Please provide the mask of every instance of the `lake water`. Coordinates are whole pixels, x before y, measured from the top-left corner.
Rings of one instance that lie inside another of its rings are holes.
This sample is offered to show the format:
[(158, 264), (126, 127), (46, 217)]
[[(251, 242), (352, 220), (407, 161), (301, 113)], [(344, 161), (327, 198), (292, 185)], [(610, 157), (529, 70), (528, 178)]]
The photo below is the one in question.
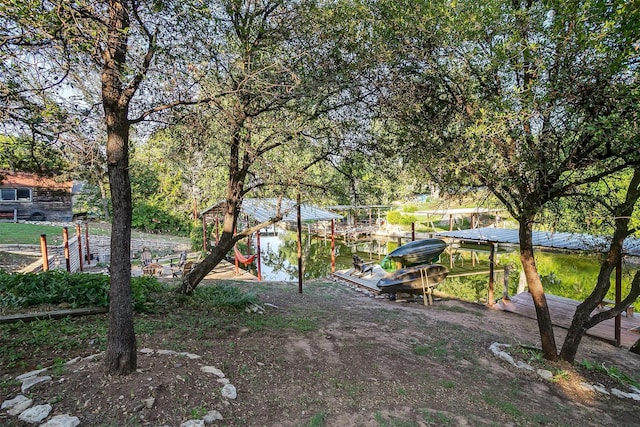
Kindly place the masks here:
[[(260, 238), (261, 252), (261, 271), (263, 280), (276, 281), (298, 281), (298, 256), (296, 232), (280, 231), (275, 235), (268, 235), (262, 234)], [(302, 259), (303, 259), (304, 280), (326, 277), (331, 273), (331, 239), (311, 238), (303, 233), (302, 243), (303, 249)], [(336, 253), (336, 270), (346, 269), (352, 267), (352, 249), (339, 241), (335, 241)], [(252, 264), (252, 273), (257, 275), (257, 263)], [(256, 250), (256, 242), (255, 237), (252, 242), (252, 252)]]
[[(580, 300), (585, 298), (591, 290), (597, 277), (599, 266), (599, 258), (594, 255), (539, 252), (536, 256), (539, 269), (547, 292), (552, 294)], [(295, 232), (281, 230), (275, 235), (261, 235), (261, 268), (263, 280), (276, 281), (298, 281), (297, 243)], [(326, 277), (331, 273), (331, 239), (311, 238), (303, 233), (303, 280), (308, 280)], [(472, 301), (486, 298), (488, 279), (486, 274), (447, 280), (439, 287), (454, 296)], [(502, 279), (501, 270), (505, 264), (512, 264), (516, 270), (520, 270), (518, 255), (516, 251), (511, 253), (505, 252), (498, 256), (496, 268), (499, 272), (496, 278), (496, 295), (500, 297), (502, 290)], [(352, 256), (354, 249), (336, 239), (336, 270), (344, 270), (352, 267)], [(456, 265), (452, 273), (461, 265), (468, 267), (472, 262), (471, 252), (455, 251)], [(476, 267), (481, 270), (488, 270), (488, 249), (474, 252), (478, 263)], [(623, 277), (623, 294), (628, 291), (633, 274), (638, 266), (625, 266)], [(519, 274), (515, 271), (510, 277), (510, 294), (516, 293)], [(448, 267), (450, 262), (444, 254), (439, 261)], [(256, 262), (252, 266), (252, 273), (257, 275)], [(606, 298), (613, 299), (613, 286)], [(389, 249), (395, 248), (397, 244), (391, 241)], [(359, 253), (364, 258), (369, 260), (369, 254)], [(252, 243), (252, 252), (255, 252), (255, 237)], [(374, 252), (373, 259), (378, 260), (378, 255)]]

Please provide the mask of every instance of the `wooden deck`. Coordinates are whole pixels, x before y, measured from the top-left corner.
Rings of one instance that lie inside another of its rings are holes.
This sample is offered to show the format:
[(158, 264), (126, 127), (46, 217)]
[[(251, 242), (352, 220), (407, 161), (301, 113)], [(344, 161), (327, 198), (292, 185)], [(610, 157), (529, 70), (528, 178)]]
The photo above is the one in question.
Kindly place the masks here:
[[(579, 302), (571, 299), (547, 294), (546, 298), (549, 308), (552, 320), (554, 326), (558, 326), (566, 329), (570, 326), (573, 315)], [(536, 313), (531, 296), (528, 292), (524, 292), (510, 297), (512, 300), (505, 302), (500, 302), (494, 305), (495, 310), (496, 309), (510, 312), (536, 320)], [(640, 337), (640, 314), (628, 318), (624, 313), (621, 317), (621, 346), (628, 348), (632, 346)], [(615, 340), (614, 319), (609, 319), (595, 326), (587, 331), (587, 335), (613, 342)]]

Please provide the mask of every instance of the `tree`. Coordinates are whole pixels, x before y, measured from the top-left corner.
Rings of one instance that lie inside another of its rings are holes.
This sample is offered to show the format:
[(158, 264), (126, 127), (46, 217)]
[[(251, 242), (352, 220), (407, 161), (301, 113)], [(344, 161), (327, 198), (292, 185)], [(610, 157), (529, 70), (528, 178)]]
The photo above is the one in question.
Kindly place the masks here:
[[(221, 41), (214, 51), (208, 79), (210, 94), (222, 94), (212, 98), (207, 120), (215, 122), (216, 142), (212, 144), (224, 160), (227, 173), (222, 231), (219, 242), (205, 259), (184, 279), (180, 292), (190, 294), (204, 277), (219, 263), (238, 240), (282, 218), (279, 214), (267, 222), (236, 233), (236, 226), (243, 199), (250, 192), (278, 188), (281, 196), (288, 190), (295, 194), (304, 184), (304, 177), (307, 172), (330, 154), (337, 151), (337, 140), (328, 114), (337, 115), (341, 108), (356, 102), (365, 96), (356, 89), (362, 86), (357, 73), (360, 69), (352, 46), (363, 31), (342, 18), (344, 13), (351, 18), (358, 12), (344, 7), (342, 1), (317, 7), (314, 1), (288, 2), (276, 0), (258, 1), (222, 1), (212, 26), (219, 34), (214, 38)], [(346, 37), (335, 37), (333, 31)]]
[[(9, 64), (19, 70), (14, 80), (19, 88), (28, 88), (27, 94), (48, 94), (59, 104), (65, 104), (74, 92), (74, 86), (65, 84), (70, 69), (76, 66), (87, 70), (87, 80), (101, 84), (100, 98), (106, 135), (106, 157), (113, 210), (111, 249), (109, 332), (105, 361), (107, 373), (128, 374), (136, 369), (136, 351), (130, 281), (131, 195), (129, 172), (129, 151), (131, 127), (153, 116), (158, 117), (163, 111), (200, 102), (197, 96), (197, 64), (204, 64), (201, 54), (209, 41), (206, 29), (207, 10), (201, 2), (124, 0), (88, 1), (56, 1), (27, 4), (6, 0), (2, 4), (2, 20), (7, 24), (2, 46), (8, 54)], [(21, 91), (13, 91), (15, 104), (24, 105), (30, 100)], [(73, 109), (66, 109), (80, 117), (91, 106), (80, 104)], [(33, 63), (25, 63), (33, 57)]]
[[(612, 174), (637, 165), (640, 160), (639, 135), (633, 124), (637, 116), (638, 86), (637, 21), (638, 7), (623, 1), (564, 2), (531, 0), (510, 2), (497, 0), (482, 2), (437, 2), (408, 9), (412, 14), (397, 20), (398, 2), (381, 2), (377, 11), (387, 24), (382, 27), (399, 60), (392, 62), (392, 82), (402, 84), (389, 87), (388, 110), (401, 125), (402, 132), (395, 135), (412, 138), (402, 148), (423, 161), (423, 170), (443, 185), (457, 183), (485, 186), (497, 197), (519, 223), (520, 257), (536, 310), (543, 351), (547, 359), (554, 360), (559, 357), (543, 287), (537, 272), (533, 250), (532, 231), (540, 213), (548, 203), (572, 195)], [(628, 235), (621, 231), (614, 235), (614, 241)], [(616, 242), (612, 248), (612, 262), (616, 257)], [(601, 293), (599, 289), (586, 307)]]

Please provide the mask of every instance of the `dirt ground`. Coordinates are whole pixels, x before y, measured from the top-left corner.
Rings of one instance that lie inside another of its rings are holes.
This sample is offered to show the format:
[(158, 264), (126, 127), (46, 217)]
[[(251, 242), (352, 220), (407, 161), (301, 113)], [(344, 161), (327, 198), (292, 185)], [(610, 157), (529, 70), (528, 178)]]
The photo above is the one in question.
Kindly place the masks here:
[[(548, 363), (519, 346), (538, 346), (536, 321), (477, 305), (453, 300), (440, 300), (427, 308), (420, 302), (393, 302), (364, 293), (349, 286), (324, 280), (305, 283), (303, 294), (297, 294), (297, 283), (237, 283), (240, 287), (257, 291), (265, 314), (247, 314), (237, 326), (216, 327), (216, 319), (208, 319), (194, 329), (169, 328), (138, 334), (138, 372), (125, 377), (105, 377), (100, 359), (80, 362), (52, 371), (53, 381), (29, 391), (37, 403), (52, 402), (54, 414), (68, 413), (80, 417), (81, 426), (177, 426), (189, 419), (201, 418), (207, 411), (218, 410), (224, 418), (213, 425), (240, 426), (593, 426), (611, 425), (628, 426), (640, 424), (640, 402), (595, 393), (581, 388), (581, 382), (624, 388), (598, 370)], [(637, 379), (640, 372), (640, 356), (586, 336), (576, 359), (616, 367)], [(494, 342), (513, 344), (509, 352), (514, 358), (557, 373), (553, 381), (542, 380), (536, 373), (518, 369), (495, 357), (488, 348)], [(221, 370), (237, 390), (237, 399), (222, 398), (217, 376), (201, 371), (201, 366), (213, 366)], [(200, 360), (183, 356), (141, 352), (144, 348), (173, 350), (200, 355)], [(0, 426), (26, 426), (1, 411)], [(66, 359), (93, 354), (90, 348), (66, 354)], [(142, 401), (151, 397), (155, 399), (150, 409)], [(560, 343), (564, 332), (557, 330), (557, 338)]]

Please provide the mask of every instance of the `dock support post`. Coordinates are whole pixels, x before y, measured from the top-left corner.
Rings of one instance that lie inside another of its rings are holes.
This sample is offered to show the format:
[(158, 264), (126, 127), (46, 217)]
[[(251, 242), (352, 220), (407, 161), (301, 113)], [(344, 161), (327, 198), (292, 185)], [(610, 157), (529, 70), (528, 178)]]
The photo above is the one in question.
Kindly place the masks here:
[(303, 293), (302, 284), (303, 276), (302, 254), (301, 229), (302, 225), (301, 212), (301, 196), (298, 190), (297, 199), (297, 245), (298, 267), (298, 291), (301, 295)]
[(331, 272), (334, 273), (335, 271), (335, 219), (332, 219), (331, 222)]
[(260, 281), (262, 280), (261, 271), (261, 252), (260, 235), (260, 231), (259, 229), (256, 233), (256, 242), (257, 250), (256, 248), (257, 254), (257, 270), (258, 280)]
[(509, 291), (509, 277), (511, 269), (511, 265), (508, 265), (504, 267), (503, 288), (503, 295), (502, 297), (503, 301), (507, 301), (510, 300)]
[(489, 274), (489, 282), (488, 297), (487, 306), (492, 307), (494, 303), (494, 273), (495, 267), (494, 263), (495, 257), (495, 245), (493, 242), (489, 242), (490, 246), (491, 246), (489, 258), (489, 265), (490, 269)]

